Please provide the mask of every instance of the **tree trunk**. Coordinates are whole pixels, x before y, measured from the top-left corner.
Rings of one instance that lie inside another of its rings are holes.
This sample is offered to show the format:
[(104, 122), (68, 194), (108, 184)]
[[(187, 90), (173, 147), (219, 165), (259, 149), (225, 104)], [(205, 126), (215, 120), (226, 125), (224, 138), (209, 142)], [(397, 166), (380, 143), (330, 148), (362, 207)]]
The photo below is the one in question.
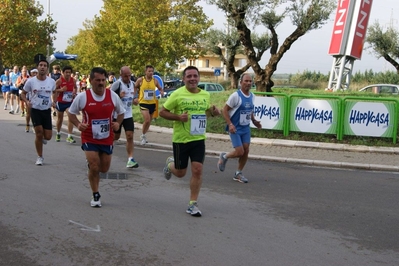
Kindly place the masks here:
[(4, 69), (2, 57), (0, 54), (0, 73), (2, 73)]
[(399, 66), (398, 62), (395, 61), (390, 55), (386, 54), (383, 55), (383, 56), (385, 60), (386, 60), (396, 69), (397, 73), (398, 75), (399, 73)]

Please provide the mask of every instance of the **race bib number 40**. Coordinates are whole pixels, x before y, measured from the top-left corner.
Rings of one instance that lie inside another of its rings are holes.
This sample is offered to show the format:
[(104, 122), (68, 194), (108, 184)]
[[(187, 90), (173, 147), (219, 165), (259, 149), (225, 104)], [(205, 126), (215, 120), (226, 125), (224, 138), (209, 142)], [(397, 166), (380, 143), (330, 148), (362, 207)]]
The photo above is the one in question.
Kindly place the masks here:
[(41, 95), (37, 95), (36, 97), (32, 99), (32, 105), (35, 107), (41, 108), (41, 107), (45, 108), (46, 107), (50, 107), (50, 98), (47, 96)]

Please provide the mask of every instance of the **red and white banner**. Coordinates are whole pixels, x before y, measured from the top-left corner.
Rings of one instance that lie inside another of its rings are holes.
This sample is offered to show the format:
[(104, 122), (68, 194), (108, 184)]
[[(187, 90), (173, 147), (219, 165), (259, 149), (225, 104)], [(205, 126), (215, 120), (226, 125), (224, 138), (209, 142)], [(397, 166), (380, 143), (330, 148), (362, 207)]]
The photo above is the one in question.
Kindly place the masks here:
[(372, 0), (358, 0), (355, 6), (353, 19), (351, 24), (351, 28), (349, 36), (348, 41), (347, 49), (345, 54), (349, 56), (353, 57), (357, 59), (361, 59), (364, 44), (371, 10)]
[(364, 43), (372, 4), (372, 0), (338, 0), (337, 10), (329, 49), (329, 55), (346, 55), (357, 59), (361, 58)]
[(357, 0), (338, 0), (337, 10), (336, 13), (329, 51), (329, 55), (340, 55), (344, 53), (346, 47), (347, 37), (349, 33), (349, 27), (351, 19), (354, 3)]

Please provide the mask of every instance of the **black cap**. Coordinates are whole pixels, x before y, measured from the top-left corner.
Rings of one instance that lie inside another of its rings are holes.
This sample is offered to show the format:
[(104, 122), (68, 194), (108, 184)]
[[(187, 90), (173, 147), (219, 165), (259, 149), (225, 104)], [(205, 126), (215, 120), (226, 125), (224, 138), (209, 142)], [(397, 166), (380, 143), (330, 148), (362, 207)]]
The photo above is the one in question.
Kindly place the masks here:
[(45, 55), (41, 54), (36, 54), (34, 58), (34, 62), (37, 66), (40, 62), (46, 62), (48, 66), (48, 64), (49, 64)]

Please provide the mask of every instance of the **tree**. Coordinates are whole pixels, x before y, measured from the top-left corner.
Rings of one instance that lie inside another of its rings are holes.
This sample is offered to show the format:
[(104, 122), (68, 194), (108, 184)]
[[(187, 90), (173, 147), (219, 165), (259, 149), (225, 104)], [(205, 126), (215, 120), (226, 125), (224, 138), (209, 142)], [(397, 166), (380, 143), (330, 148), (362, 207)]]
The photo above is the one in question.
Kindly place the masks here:
[[(284, 55), (299, 38), (311, 30), (318, 29), (326, 23), (332, 11), (334, 10), (336, 1), (332, 0), (293, 0), (289, 1), (283, 0), (208, 0), (209, 3), (214, 4), (220, 9), (223, 10), (228, 18), (234, 21), (241, 42), (244, 47), (244, 51), (255, 74), (255, 83), (258, 91), (264, 91), (271, 92), (274, 84), (271, 78), (276, 69), (279, 62)], [(248, 17), (252, 17), (252, 23), (264, 25), (271, 35), (270, 40), (270, 58), (264, 69), (259, 65), (259, 58), (257, 58), (249, 27)], [(294, 30), (284, 41), (280, 47), (276, 29), (288, 16), (291, 20), (292, 25), (297, 26)], [(283, 10), (280, 14), (277, 10)]]
[(85, 74), (89, 73), (93, 66), (101, 66), (102, 59), (99, 46), (96, 42), (94, 34), (92, 30), (93, 26), (93, 21), (87, 20), (83, 24), (85, 29), (80, 29), (78, 35), (74, 36), (68, 40), (68, 46), (65, 53), (76, 54), (78, 55), (78, 59), (69, 63), (75, 70)]
[[(142, 73), (145, 65), (152, 64), (159, 72), (164, 72), (177, 65), (176, 62), (183, 57), (190, 57), (197, 42), (205, 33), (212, 23), (203, 12), (202, 8), (197, 4), (198, 0), (138, 0), (134, 1), (118, 0), (104, 0), (104, 7), (100, 12), (100, 16), (95, 17), (91, 28), (86, 28), (87, 31), (91, 31), (94, 48), (96, 54), (92, 55), (90, 50), (85, 52), (91, 57), (87, 59), (90, 63), (84, 67), (92, 67), (94, 62), (110, 70), (117, 71), (123, 64), (131, 67), (133, 73)], [(77, 42), (80, 37), (72, 40), (67, 50), (78, 54), (82, 59), (81, 47), (77, 47)]]
[(52, 43), (55, 38), (53, 37), (56, 32), (56, 25), (50, 16), (42, 20), (38, 20), (43, 14), (43, 7), (38, 3), (33, 0), (4, 0), (0, 2), (0, 61), (0, 71), (3, 66), (24, 65), (32, 65), (35, 54), (40, 53), (46, 54), (46, 49), (47, 45), (52, 46)]
[[(215, 29), (211, 29), (208, 31), (204, 41), (204, 50), (216, 54), (225, 65), (230, 79), (230, 88), (238, 88), (238, 82), (241, 75), (251, 67), (250, 63), (248, 63), (240, 69), (236, 70), (234, 65), (235, 57), (237, 53), (243, 53), (243, 48), (240, 41), (239, 36), (235, 28), (230, 29), (230, 24), (229, 29), (227, 33), (221, 30)], [(252, 39), (254, 43), (254, 48), (258, 47), (258, 50), (256, 56), (259, 61), (266, 50), (269, 49), (269, 35), (267, 34), (260, 36), (253, 34)], [(225, 47), (228, 53), (223, 53), (223, 47)]]
[(366, 41), (370, 46), (369, 48), (373, 51), (377, 58), (383, 57), (387, 61), (394, 66), (399, 75), (399, 64), (397, 60), (399, 59), (399, 31), (389, 26), (385, 32), (381, 25), (377, 21), (373, 25), (369, 26)]

